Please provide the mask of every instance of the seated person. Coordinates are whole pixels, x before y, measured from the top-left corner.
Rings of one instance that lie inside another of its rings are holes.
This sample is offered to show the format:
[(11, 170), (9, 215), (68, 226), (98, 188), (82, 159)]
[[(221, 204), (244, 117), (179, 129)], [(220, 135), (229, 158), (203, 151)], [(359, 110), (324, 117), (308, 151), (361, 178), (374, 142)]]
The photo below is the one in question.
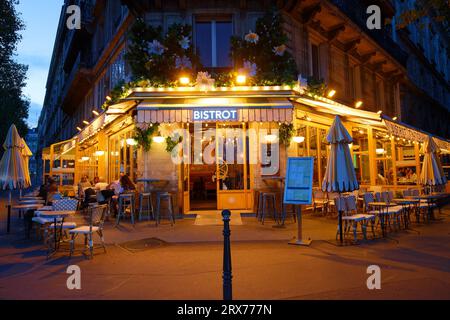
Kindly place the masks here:
[(80, 198), (83, 198), (84, 196), (85, 190), (89, 188), (92, 188), (92, 186), (88, 179), (89, 178), (85, 175), (83, 176), (82, 177), (80, 182), (78, 185), (78, 193)]
[(124, 193), (137, 190), (136, 189), (136, 187), (129, 177), (128, 175), (123, 175), (120, 179), (120, 183), (121, 189), (122, 189), (120, 193)]
[(101, 191), (106, 190), (109, 184), (105, 182), (103, 178), (95, 177), (94, 180), (95, 185), (94, 186), (94, 190), (99, 191)]

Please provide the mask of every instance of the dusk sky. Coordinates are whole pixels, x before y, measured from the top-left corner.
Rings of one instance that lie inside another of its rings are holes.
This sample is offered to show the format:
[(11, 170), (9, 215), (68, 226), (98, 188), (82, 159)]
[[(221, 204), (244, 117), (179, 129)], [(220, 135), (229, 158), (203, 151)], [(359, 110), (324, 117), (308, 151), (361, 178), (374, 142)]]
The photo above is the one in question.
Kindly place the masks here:
[(21, 17), (26, 25), (26, 29), (22, 33), (23, 38), (18, 47), (17, 56), (18, 61), (29, 66), (27, 84), (24, 94), (31, 100), (28, 123), (30, 128), (36, 127), (45, 96), (45, 86), (47, 78), (59, 17), (64, 0), (47, 0), (43, 1), (27, 0), (21, 0), (16, 10), (21, 13)]

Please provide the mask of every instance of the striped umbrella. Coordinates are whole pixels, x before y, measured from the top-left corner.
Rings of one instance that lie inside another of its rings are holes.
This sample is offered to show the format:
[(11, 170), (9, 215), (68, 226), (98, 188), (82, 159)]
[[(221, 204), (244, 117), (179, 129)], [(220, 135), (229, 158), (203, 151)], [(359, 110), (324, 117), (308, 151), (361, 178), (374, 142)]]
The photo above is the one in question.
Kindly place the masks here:
[(26, 174), (26, 178), (28, 182), (29, 185), (31, 185), (31, 180), (29, 166), (29, 160), (33, 155), (32, 151), (31, 151), (26, 142), (23, 138), (21, 139), (23, 148), (22, 149), (22, 153), (21, 151), (24, 161)]
[[(349, 192), (360, 189), (357, 179), (350, 152), (349, 145), (353, 140), (351, 136), (344, 126), (339, 116), (337, 115), (327, 134), (327, 140), (331, 145), (331, 149), (322, 185), (322, 190), (326, 192), (338, 192), (339, 194), (343, 192)], [(340, 237), (340, 242), (343, 243), (342, 216), (342, 211), (338, 210)]]
[(447, 181), (443, 171), (442, 164), (441, 166), (439, 155), (440, 150), (430, 135), (424, 145), (424, 157), (423, 164), (420, 176), (420, 183), (426, 186), (430, 186), (444, 185)]
[(8, 217), (7, 230), (9, 233), (10, 225), (11, 199), (11, 190), (19, 188), (20, 189), (30, 187), (29, 180), (27, 180), (25, 169), (25, 163), (22, 154), (23, 144), (22, 146), (22, 141), (14, 124), (12, 124), (9, 130), (3, 146), (5, 151), (0, 162), (0, 187), (2, 190), (9, 189)]

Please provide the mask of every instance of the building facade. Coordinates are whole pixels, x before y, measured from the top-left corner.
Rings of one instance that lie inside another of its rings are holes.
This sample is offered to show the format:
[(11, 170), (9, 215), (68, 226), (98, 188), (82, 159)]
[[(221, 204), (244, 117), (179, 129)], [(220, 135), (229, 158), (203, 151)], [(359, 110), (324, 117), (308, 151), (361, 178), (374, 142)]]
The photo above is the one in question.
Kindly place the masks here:
[[(274, 7), (283, 17), (283, 30), (288, 37), (287, 50), (291, 53), (301, 76), (324, 80), (329, 90), (334, 90), (333, 100), (320, 100), (320, 104), (300, 97), (289, 88), (253, 88), (257, 93), (236, 89), (256, 110), (240, 111), (233, 126), (242, 127), (243, 131), (277, 128), (283, 123), (295, 123), (296, 134), (306, 139), (304, 146), (292, 145), (283, 155), (310, 155), (316, 158), (315, 183), (318, 187), (324, 174), (327, 152), (324, 136), (333, 116), (341, 110), (356, 141), (353, 150), (355, 165), (361, 183), (367, 185), (387, 184), (399, 186), (403, 167), (411, 167), (417, 176), (420, 167), (419, 138), (413, 139), (410, 135), (392, 134), (399, 120), (441, 136), (449, 137), (449, 82), (448, 41), (437, 29), (422, 38), (395, 28), (395, 19), (403, 2), (375, 1), (387, 17), (392, 17), (393, 26), (375, 30), (367, 30), (365, 14), (369, 1), (327, 1), (309, 0), (299, 1), (156, 1), (65, 1), (62, 11), (47, 86), (47, 92), (39, 123), (39, 145), (44, 148), (61, 141), (78, 144), (74, 151), (65, 146), (45, 151), (53, 169), (56, 153), (66, 155), (58, 158), (60, 181), (77, 181), (80, 174), (103, 177), (111, 181), (117, 179), (121, 173), (129, 174), (135, 181), (168, 180), (166, 187), (177, 193), (178, 206), (187, 212), (186, 205), (197, 183), (202, 183), (207, 200), (209, 188), (216, 191), (213, 197), (218, 197), (216, 208), (233, 206), (231, 201), (245, 204), (245, 210), (253, 206), (253, 190), (264, 187), (264, 168), (254, 167), (246, 162), (239, 168), (226, 168), (236, 171), (233, 186), (216, 181), (206, 184), (194, 176), (197, 168), (174, 165), (160, 144), (147, 153), (127, 142), (133, 138), (135, 126), (146, 127), (161, 122), (174, 129), (196, 130), (189, 126), (192, 114), (169, 110), (165, 113), (150, 104), (173, 98), (174, 94), (170, 89), (131, 90), (128, 97), (105, 112), (101, 107), (118, 84), (131, 80), (133, 76), (125, 58), (130, 42), (130, 29), (138, 18), (155, 27), (160, 26), (164, 33), (175, 23), (192, 25), (192, 44), (200, 55), (201, 62), (208, 71), (234, 68), (228, 53), (231, 35), (243, 36), (255, 29), (257, 20)], [(70, 30), (65, 27), (66, 7), (75, 3), (81, 7), (81, 30)], [(205, 96), (195, 91), (190, 93), (194, 102), (187, 101), (187, 96), (178, 96), (184, 108), (196, 106)], [(276, 99), (280, 110), (268, 112), (260, 103), (261, 99)], [(213, 97), (238, 102), (236, 96), (225, 91)], [(390, 129), (378, 124), (380, 113), (387, 117)], [(69, 163), (78, 168), (72, 176), (68, 176)], [(434, 47), (420, 50), (420, 43), (433, 43)], [(274, 176), (283, 176), (285, 168), (283, 163)], [(213, 174), (220, 168), (199, 168)], [(239, 195), (227, 196), (235, 189), (241, 190)], [(44, 170), (43, 174), (55, 174), (55, 170)], [(189, 180), (195, 181), (187, 187), (182, 185)]]

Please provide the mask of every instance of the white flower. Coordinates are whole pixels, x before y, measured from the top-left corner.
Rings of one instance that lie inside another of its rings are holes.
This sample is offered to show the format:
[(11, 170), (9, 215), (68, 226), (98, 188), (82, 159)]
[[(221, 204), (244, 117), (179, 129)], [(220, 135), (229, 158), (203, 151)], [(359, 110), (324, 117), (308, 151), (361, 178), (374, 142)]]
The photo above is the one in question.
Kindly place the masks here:
[(189, 37), (184, 36), (179, 42), (179, 46), (180, 45), (182, 49), (187, 50), (190, 46), (190, 41)]
[(192, 68), (192, 64), (189, 58), (185, 56), (181, 57), (177, 56), (175, 60), (176, 68), (179, 69), (190, 69)]
[(239, 71), (242, 71), (248, 75), (248, 76), (252, 77), (256, 76), (257, 72), (257, 66), (256, 64), (249, 61), (244, 61), (243, 66), (243, 68)]
[(196, 86), (205, 91), (212, 89), (214, 86), (215, 80), (211, 78), (211, 77), (208, 72), (198, 72), (196, 80)]
[(283, 56), (286, 50), (286, 45), (283, 44), (279, 46), (273, 48), (273, 53), (274, 51), (275, 55), (279, 56)]
[(153, 41), (149, 43), (148, 48), (150, 54), (161, 55), (162, 55), (167, 48), (162, 45), (158, 40), (153, 40)]
[(248, 34), (245, 37), (245, 41), (256, 44), (259, 40), (259, 36), (255, 33), (254, 33), (250, 30)]

